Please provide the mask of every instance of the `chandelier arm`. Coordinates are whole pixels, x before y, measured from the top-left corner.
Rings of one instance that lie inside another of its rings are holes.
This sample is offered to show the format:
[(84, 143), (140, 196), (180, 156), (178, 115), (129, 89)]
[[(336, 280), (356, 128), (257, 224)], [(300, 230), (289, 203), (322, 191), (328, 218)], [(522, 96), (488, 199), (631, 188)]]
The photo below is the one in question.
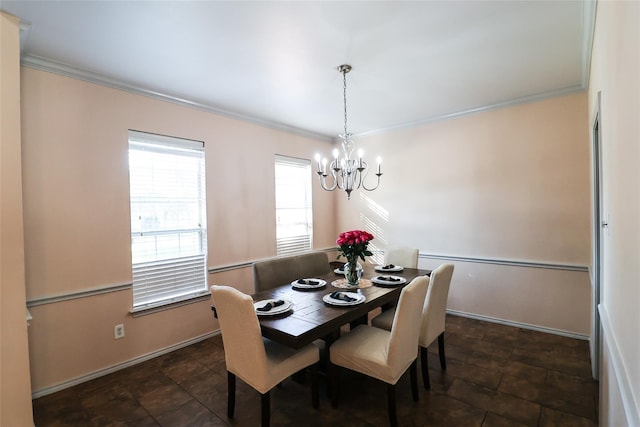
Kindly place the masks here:
[(344, 189), (346, 190), (350, 190), (350, 191), (355, 189), (354, 186), (354, 178), (352, 174), (351, 173), (347, 173), (343, 181)]
[(345, 165), (341, 165), (338, 157), (332, 163), (331, 173), (335, 181), (335, 185), (340, 189), (345, 189), (345, 173), (346, 175)]
[(335, 182), (334, 180), (334, 184), (331, 186), (330, 187), (326, 185), (326, 177), (320, 176), (319, 179), (320, 184), (323, 189), (327, 191), (334, 191), (337, 187)]
[(380, 183), (380, 176), (383, 174), (376, 174), (377, 176), (377, 181), (375, 186), (370, 188), (365, 185), (363, 181), (362, 187), (364, 190), (369, 191), (373, 191), (378, 188), (378, 187)]
[(338, 188), (342, 190), (346, 189), (345, 188), (345, 173), (344, 169), (342, 169), (336, 179), (336, 183)]
[(380, 178), (382, 174), (380, 172), (375, 174), (377, 177), (377, 181), (374, 187), (367, 187), (365, 183), (365, 181), (368, 175), (369, 170), (368, 168), (368, 164), (365, 163), (367, 162), (362, 162), (365, 166), (364, 172), (365, 171), (364, 175), (361, 180), (362, 184), (361, 188), (362, 188), (367, 191), (372, 191), (378, 188), (378, 187), (380, 183)]
[(368, 173), (368, 163), (361, 158), (357, 161), (357, 164), (354, 160), (354, 172), (357, 176), (358, 182), (356, 188), (360, 189), (364, 182)]
[(330, 174), (333, 180), (333, 184), (330, 186), (327, 185), (327, 177), (328, 175), (324, 173), (318, 172), (319, 180), (320, 183), (322, 188), (327, 191), (334, 191), (337, 187), (338, 189), (338, 180), (336, 176), (335, 170), (332, 168)]

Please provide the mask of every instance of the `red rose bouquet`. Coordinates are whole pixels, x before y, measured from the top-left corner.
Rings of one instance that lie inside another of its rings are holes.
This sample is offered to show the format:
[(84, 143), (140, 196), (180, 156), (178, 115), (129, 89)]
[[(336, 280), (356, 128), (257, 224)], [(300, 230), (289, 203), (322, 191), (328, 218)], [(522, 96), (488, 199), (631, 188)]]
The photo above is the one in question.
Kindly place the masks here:
[(352, 230), (340, 234), (336, 242), (339, 246), (339, 253), (338, 258), (344, 256), (347, 260), (347, 265), (345, 265), (345, 276), (350, 284), (357, 284), (359, 279), (357, 268), (357, 262), (359, 258), (365, 261), (365, 256), (371, 256), (372, 252), (368, 250), (368, 244), (374, 237), (373, 235), (365, 231), (359, 230)]

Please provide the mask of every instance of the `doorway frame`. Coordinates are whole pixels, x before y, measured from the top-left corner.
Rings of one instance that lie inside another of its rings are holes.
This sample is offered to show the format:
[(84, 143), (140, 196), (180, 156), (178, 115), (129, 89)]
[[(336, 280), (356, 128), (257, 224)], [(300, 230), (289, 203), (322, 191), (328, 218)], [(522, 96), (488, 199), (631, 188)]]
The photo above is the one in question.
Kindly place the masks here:
[(591, 124), (592, 174), (592, 216), (593, 220), (592, 229), (592, 313), (590, 347), (592, 375), (595, 380), (599, 379), (602, 344), (602, 331), (599, 307), (602, 301), (603, 265), (603, 234), (608, 225), (603, 206), (602, 151), (602, 127), (601, 92), (598, 91), (594, 114)]

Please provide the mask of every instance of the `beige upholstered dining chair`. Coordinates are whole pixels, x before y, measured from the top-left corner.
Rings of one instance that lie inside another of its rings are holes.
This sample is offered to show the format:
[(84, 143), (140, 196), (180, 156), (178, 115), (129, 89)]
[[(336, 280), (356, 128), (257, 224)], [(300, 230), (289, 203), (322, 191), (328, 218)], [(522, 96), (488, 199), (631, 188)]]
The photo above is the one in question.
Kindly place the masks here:
[[(430, 285), (423, 306), (419, 341), (423, 382), (426, 389), (430, 389), (430, 383), (428, 371), (428, 346), (438, 337), (439, 354), (441, 369), (446, 371), (446, 365), (444, 339), (447, 300), (452, 276), (454, 269), (454, 264), (443, 264), (433, 270), (430, 276)], [(394, 310), (387, 310), (378, 316), (374, 317), (371, 322), (373, 326), (391, 331), (394, 319)]]
[(416, 363), (418, 352), (418, 337), (420, 330), (420, 318), (429, 280), (428, 276), (419, 276), (402, 290), (390, 332), (385, 330), (366, 325), (360, 325), (333, 343), (329, 349), (330, 357), (332, 406), (337, 407), (339, 396), (339, 370), (338, 366), (364, 374), (387, 383), (389, 421), (392, 426), (397, 426), (395, 385), (409, 367), (410, 371), (412, 393), (414, 401), (418, 400), (417, 372)]
[(271, 259), (257, 262), (253, 264), (254, 280), (254, 287), (256, 292), (269, 289), (290, 283), (295, 280), (312, 277), (325, 274), (330, 272), (330, 266), (327, 253), (320, 251), (316, 251), (303, 254)]
[(394, 264), (400, 266), (407, 268), (417, 268), (418, 264), (418, 248), (413, 248), (401, 246), (392, 246), (385, 249), (384, 256), (384, 265)]
[(331, 271), (327, 252), (317, 251), (313, 251), (305, 254), (297, 255), (296, 258), (299, 270), (299, 278), (308, 278), (329, 273)]
[(221, 330), (228, 376), (228, 404), (227, 413), (229, 418), (233, 418), (235, 406), (235, 396), (236, 376), (259, 392), (261, 397), (262, 426), (270, 426), (270, 390), (288, 377), (310, 366), (313, 408), (318, 408), (319, 404), (317, 377), (317, 363), (319, 359), (319, 349), (312, 344), (297, 350), (287, 347), (262, 337), (259, 323), (251, 297), (231, 287), (213, 285), (211, 290)]
[(254, 280), (254, 286), (256, 292), (269, 289), (289, 283), (300, 278), (298, 264), (295, 257), (286, 257), (282, 258), (278, 258), (257, 262), (253, 264)]

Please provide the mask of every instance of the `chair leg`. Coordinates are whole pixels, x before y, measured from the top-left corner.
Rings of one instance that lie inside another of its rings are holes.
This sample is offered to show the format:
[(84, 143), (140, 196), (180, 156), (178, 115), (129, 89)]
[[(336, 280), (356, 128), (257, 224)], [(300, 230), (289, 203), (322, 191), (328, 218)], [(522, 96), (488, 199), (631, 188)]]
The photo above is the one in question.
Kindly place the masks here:
[(261, 395), (261, 427), (270, 427), (270, 392), (268, 391)]
[(426, 389), (430, 389), (430, 383), (428, 369), (428, 347), (420, 347), (421, 365), (422, 375), (424, 387)]
[(414, 401), (417, 402), (419, 401), (418, 387), (417, 376), (417, 360), (414, 360), (410, 366), (410, 378), (411, 382), (412, 396)]
[(364, 324), (365, 326), (368, 322), (368, 320), (367, 315), (365, 315), (351, 322), (350, 323), (350, 330), (352, 330), (356, 328), (357, 326), (362, 325)]
[(397, 427), (396, 399), (395, 394), (395, 385), (387, 384), (388, 404), (388, 416), (391, 427)]
[(228, 371), (228, 403), (227, 414), (229, 418), (233, 418), (234, 415), (235, 403), (236, 376), (232, 373)]
[(439, 353), (441, 369), (446, 370), (445, 348), (444, 345), (444, 332), (442, 332), (438, 337), (438, 341)]
[(318, 368), (317, 364), (314, 364), (309, 367), (311, 379), (312, 399), (312, 405), (314, 409), (319, 409), (319, 402), (318, 379)]
[(329, 377), (330, 389), (331, 403), (333, 408), (338, 408), (339, 392), (339, 375), (340, 377), (339, 367), (333, 364), (334, 363), (329, 363)]

